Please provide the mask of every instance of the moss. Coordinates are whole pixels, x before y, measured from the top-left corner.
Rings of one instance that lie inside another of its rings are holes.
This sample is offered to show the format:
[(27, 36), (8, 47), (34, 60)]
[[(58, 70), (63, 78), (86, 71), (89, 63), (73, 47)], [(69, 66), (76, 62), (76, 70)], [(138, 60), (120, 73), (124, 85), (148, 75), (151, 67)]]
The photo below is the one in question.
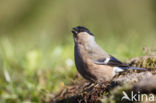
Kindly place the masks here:
[(126, 85), (119, 86), (111, 90), (108, 96), (103, 96), (102, 100), (101, 98), (102, 103), (121, 103), (121, 102), (125, 103), (123, 102), (127, 103), (130, 101), (122, 100), (121, 100), (123, 96), (123, 92), (124, 90), (127, 94), (128, 93), (129, 96), (130, 92), (130, 91), (132, 87), (131, 84), (124, 84)]
[(132, 64), (132, 66), (134, 66), (146, 68), (152, 70), (156, 70), (156, 56), (154, 55), (150, 55), (152, 56), (147, 56), (136, 58), (130, 61)]

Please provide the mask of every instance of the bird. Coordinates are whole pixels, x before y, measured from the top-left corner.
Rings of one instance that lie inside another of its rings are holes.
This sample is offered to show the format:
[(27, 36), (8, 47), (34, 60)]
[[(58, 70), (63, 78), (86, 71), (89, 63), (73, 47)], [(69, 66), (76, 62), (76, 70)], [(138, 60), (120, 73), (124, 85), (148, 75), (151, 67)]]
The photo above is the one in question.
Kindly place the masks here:
[(74, 42), (74, 54), (75, 64), (78, 71), (83, 78), (91, 82), (98, 82), (96, 83), (103, 82), (108, 82), (112, 80), (116, 74), (125, 71), (129, 69), (140, 70), (147, 70), (144, 68), (133, 67), (128, 64), (122, 62), (106, 52), (96, 43), (94, 34), (88, 29), (86, 27), (82, 26), (77, 26), (72, 29), (72, 30)]

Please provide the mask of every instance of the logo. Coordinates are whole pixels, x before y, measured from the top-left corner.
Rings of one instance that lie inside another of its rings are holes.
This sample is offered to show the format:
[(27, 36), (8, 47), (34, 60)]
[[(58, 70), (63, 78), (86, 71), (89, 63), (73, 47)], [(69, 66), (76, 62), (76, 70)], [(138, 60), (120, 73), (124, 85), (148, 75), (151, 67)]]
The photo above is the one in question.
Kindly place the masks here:
[(155, 101), (155, 98), (153, 94), (141, 94), (140, 92), (134, 93), (132, 90), (129, 97), (128, 95), (125, 91), (121, 92), (123, 93), (123, 98), (122, 96), (121, 101), (125, 100), (132, 101), (147, 101), (152, 102), (150, 101)]

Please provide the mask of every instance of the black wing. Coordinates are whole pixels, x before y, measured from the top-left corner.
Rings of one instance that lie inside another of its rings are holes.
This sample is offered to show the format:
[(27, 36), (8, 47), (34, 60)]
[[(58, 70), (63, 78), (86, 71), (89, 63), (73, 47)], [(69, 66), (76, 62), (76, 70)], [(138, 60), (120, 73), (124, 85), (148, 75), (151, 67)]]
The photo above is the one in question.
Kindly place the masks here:
[(123, 63), (114, 57), (112, 56), (111, 56), (108, 58), (100, 59), (95, 61), (95, 64), (102, 65), (108, 65), (115, 66), (126, 67), (130, 65)]

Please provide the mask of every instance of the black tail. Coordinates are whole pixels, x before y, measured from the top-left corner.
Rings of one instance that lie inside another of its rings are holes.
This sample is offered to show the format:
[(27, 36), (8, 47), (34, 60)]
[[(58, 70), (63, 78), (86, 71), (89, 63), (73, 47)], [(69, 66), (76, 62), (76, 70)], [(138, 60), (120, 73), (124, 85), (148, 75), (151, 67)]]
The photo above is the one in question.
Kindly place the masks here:
[(132, 67), (119, 67), (125, 70), (127, 69), (140, 70), (148, 70), (144, 68)]

